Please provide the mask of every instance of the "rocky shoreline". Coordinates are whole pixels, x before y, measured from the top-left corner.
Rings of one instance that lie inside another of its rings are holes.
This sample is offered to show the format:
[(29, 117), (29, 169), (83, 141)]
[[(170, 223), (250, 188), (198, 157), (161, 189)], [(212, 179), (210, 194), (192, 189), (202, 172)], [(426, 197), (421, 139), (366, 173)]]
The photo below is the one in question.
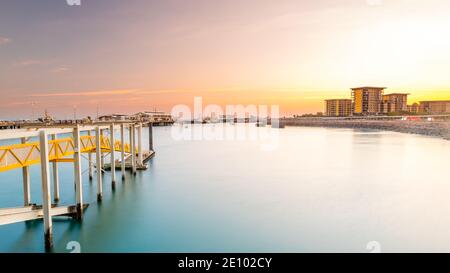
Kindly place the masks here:
[(391, 120), (365, 120), (361, 119), (357, 120), (333, 120), (327, 119), (287, 118), (280, 121), (287, 126), (323, 127), (338, 128), (371, 129), (389, 131), (438, 137), (448, 140), (450, 140), (450, 121), (413, 121)]

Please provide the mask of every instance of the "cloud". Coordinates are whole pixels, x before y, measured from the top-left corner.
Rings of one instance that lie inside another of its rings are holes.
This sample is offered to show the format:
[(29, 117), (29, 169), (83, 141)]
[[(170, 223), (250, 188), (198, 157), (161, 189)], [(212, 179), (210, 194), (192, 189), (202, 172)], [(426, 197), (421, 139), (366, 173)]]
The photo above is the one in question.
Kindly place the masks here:
[[(196, 92), (193, 90), (178, 89), (156, 90), (129, 89), (117, 89), (115, 90), (99, 90), (91, 91), (69, 92), (46, 93), (34, 94), (30, 96), (35, 97), (66, 97), (79, 96), (88, 97), (101, 96), (108, 95), (106, 96), (123, 95), (133, 95), (134, 97), (139, 96), (151, 95), (166, 94), (178, 94), (183, 93)], [(207, 90), (214, 91), (221, 91), (222, 89), (213, 90), (209, 89)], [(127, 99), (131, 99), (131, 97), (127, 97)], [(195, 91), (200, 91), (199, 89)]]
[(135, 89), (121, 89), (117, 90), (108, 90), (96, 91), (74, 92), (70, 92), (50, 93), (46, 93), (30, 95), (33, 97), (64, 97), (79, 96), (83, 96), (87, 97), (92, 96), (113, 95), (126, 95), (133, 94), (139, 92), (139, 90)]
[(67, 67), (59, 67), (52, 69), (51, 72), (56, 73), (63, 73), (69, 71), (69, 68)]
[(10, 43), (11, 41), (11, 39), (9, 38), (0, 36), (0, 46), (6, 44)]
[(29, 59), (25, 60), (19, 61), (15, 63), (14, 62), (14, 66), (21, 67), (26, 67), (35, 65), (39, 65), (48, 63), (48, 61), (35, 59)]
[[(131, 89), (98, 90), (87, 91), (73, 92), (40, 93), (29, 95), (32, 97), (38, 98), (75, 97), (82, 97), (87, 98), (89, 97), (94, 99), (96, 103), (101, 96), (101, 100), (108, 101), (119, 100), (125, 101), (138, 100), (142, 100), (152, 95), (175, 94), (175, 95), (196, 93), (201, 92), (215, 92), (213, 93), (230, 92), (238, 91), (241, 89), (231, 88), (215, 88), (213, 89), (209, 88), (207, 89), (197, 89), (193, 90), (185, 89), (167, 89), (163, 90), (159, 89), (155, 90)], [(57, 69), (53, 72), (58, 72)], [(61, 72), (66, 71), (62, 69), (64, 71), (58, 71)]]
[(17, 61), (12, 65), (15, 67), (26, 67), (39, 66), (43, 66), (47, 67), (48, 71), (54, 73), (63, 73), (68, 71), (71, 69), (66, 65), (62, 64), (58, 64), (58, 61), (53, 59), (22, 59), (24, 60)]

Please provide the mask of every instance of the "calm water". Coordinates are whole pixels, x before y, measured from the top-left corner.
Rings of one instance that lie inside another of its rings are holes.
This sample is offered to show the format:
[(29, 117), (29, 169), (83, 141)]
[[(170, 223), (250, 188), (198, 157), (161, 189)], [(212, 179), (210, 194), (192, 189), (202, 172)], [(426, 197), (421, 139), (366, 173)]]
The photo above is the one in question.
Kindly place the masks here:
[[(119, 182), (115, 191), (111, 191), (110, 174), (104, 174), (104, 200), (100, 205), (96, 201), (96, 183), (88, 180), (87, 173), (83, 174), (85, 201), (91, 203), (81, 224), (72, 220), (54, 218), (54, 240), (56, 252), (68, 252), (65, 245), (70, 241), (80, 241), (82, 252), (319, 252), (327, 251), (366, 252), (366, 244), (371, 241), (379, 242), (383, 251), (450, 251), (450, 183), (449, 178), (450, 142), (435, 138), (387, 132), (337, 129), (290, 127), (279, 130), (278, 147), (270, 152), (261, 148), (261, 141), (248, 140), (222, 141), (177, 141), (172, 138), (170, 127), (154, 128), (156, 157), (152, 159), (149, 170), (139, 173), (134, 178), (128, 174), (126, 183)], [(43, 232), (42, 221), (0, 226), (0, 252), (43, 252)], [(21, 171), (0, 173), (0, 207), (22, 206)], [(72, 164), (60, 164), (62, 204), (74, 204)], [(32, 166), (32, 200), (40, 203), (40, 187), (39, 166)], [(266, 131), (278, 129), (259, 128)]]

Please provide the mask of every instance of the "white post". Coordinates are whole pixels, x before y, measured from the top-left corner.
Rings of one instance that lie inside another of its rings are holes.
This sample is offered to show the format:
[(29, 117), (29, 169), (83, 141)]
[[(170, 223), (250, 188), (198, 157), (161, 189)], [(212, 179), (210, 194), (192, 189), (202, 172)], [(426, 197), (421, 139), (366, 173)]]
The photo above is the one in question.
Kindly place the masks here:
[(100, 132), (100, 128), (98, 127), (96, 127), (96, 156), (97, 176), (97, 200), (100, 201), (102, 200), (102, 178), (101, 159), (101, 149)]
[(81, 151), (80, 134), (79, 125), (76, 125), (76, 129), (75, 127), (73, 132), (74, 150), (74, 173), (76, 188), (77, 215), (76, 219), (81, 220), (83, 213), (83, 201), (82, 184), (82, 180), (81, 157)]
[[(89, 174), (89, 180), (92, 180), (93, 178), (93, 172), (94, 166), (93, 161), (92, 154), (90, 151), (88, 154), (88, 158), (89, 164), (88, 162)], [(88, 131), (88, 136), (91, 136), (91, 130)]]
[(135, 125), (131, 125), (130, 130), (130, 137), (131, 153), (132, 174), (136, 174), (136, 157), (135, 140)]
[[(101, 161), (101, 171), (103, 174), (104, 166), (104, 155), (102, 150), (100, 148), (101, 155), (101, 159), (100, 157)], [(104, 134), (104, 132), (102, 128), (100, 131), (101, 139), (103, 138)]]
[(149, 128), (149, 151), (153, 151), (153, 127), (151, 122), (148, 124)]
[(143, 164), (143, 155), (142, 138), (142, 123), (140, 123), (138, 129), (138, 163), (141, 167)]
[(126, 167), (125, 156), (125, 137), (124, 124), (121, 124), (120, 128), (121, 132), (121, 164), (122, 180), (125, 180), (125, 171)]
[(40, 146), (41, 168), (42, 194), (43, 208), (44, 226), (45, 250), (51, 249), (53, 245), (52, 234), (52, 220), (50, 212), (51, 208), (51, 203), (50, 186), (49, 163), (49, 158), (48, 151), (49, 153), (48, 143), (48, 139), (47, 135), (45, 131), (40, 131)]
[[(60, 198), (59, 183), (58, 164), (57, 162), (52, 162), (53, 174), (53, 178), (54, 200), (56, 203), (59, 202)], [(58, 150), (56, 144), (54, 144), (54, 152), (57, 157), (58, 154)], [(56, 140), (57, 138), (55, 133), (53, 136), (52, 134), (52, 140)]]
[[(22, 168), (23, 180), (23, 186), (24, 202), (24, 206), (30, 206), (31, 202), (30, 185), (30, 180), (29, 167), (27, 166)], [(26, 138), (22, 138), (21, 140), (22, 144), (25, 144), (27, 140)]]
[(114, 189), (115, 185), (116, 179), (115, 158), (115, 137), (114, 132), (115, 134), (114, 125), (115, 124), (111, 124), (110, 127), (110, 134), (111, 150), (111, 154), (110, 152), (111, 158), (111, 170), (112, 186)]

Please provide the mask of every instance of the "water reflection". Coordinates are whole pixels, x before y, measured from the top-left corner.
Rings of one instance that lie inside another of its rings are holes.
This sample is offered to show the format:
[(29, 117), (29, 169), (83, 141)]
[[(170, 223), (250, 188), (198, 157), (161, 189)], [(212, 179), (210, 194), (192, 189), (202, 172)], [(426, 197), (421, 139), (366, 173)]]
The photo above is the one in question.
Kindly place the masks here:
[[(169, 128), (154, 128), (157, 156), (151, 160), (150, 169), (135, 176), (127, 172), (125, 181), (121, 181), (121, 173), (117, 172), (116, 190), (112, 190), (109, 173), (104, 175), (103, 184), (104, 195), (101, 203), (96, 203), (96, 181), (89, 182), (87, 173), (83, 173), (83, 186), (86, 202), (90, 203), (82, 223), (68, 219), (54, 220), (55, 252), (68, 252), (65, 247), (70, 240), (80, 242), (82, 252), (181, 252), (223, 251), (228, 252), (327, 251), (367, 252), (367, 242), (378, 241), (384, 251), (448, 251), (450, 220), (447, 216), (450, 211), (450, 188), (447, 171), (450, 142), (435, 138), (367, 130), (308, 128), (287, 128), (279, 131), (279, 144), (276, 150), (263, 151), (258, 140), (220, 141), (176, 141), (171, 138)], [(0, 252), (41, 252), (43, 236), (42, 221), (36, 221), (0, 227)], [(14, 172), (0, 174), (1, 185), (0, 202), (3, 207), (21, 204), (21, 176)], [(72, 204), (75, 199), (73, 187), (73, 168), (69, 165), (60, 167), (62, 204)], [(40, 197), (38, 169), (33, 167), (33, 202)]]

